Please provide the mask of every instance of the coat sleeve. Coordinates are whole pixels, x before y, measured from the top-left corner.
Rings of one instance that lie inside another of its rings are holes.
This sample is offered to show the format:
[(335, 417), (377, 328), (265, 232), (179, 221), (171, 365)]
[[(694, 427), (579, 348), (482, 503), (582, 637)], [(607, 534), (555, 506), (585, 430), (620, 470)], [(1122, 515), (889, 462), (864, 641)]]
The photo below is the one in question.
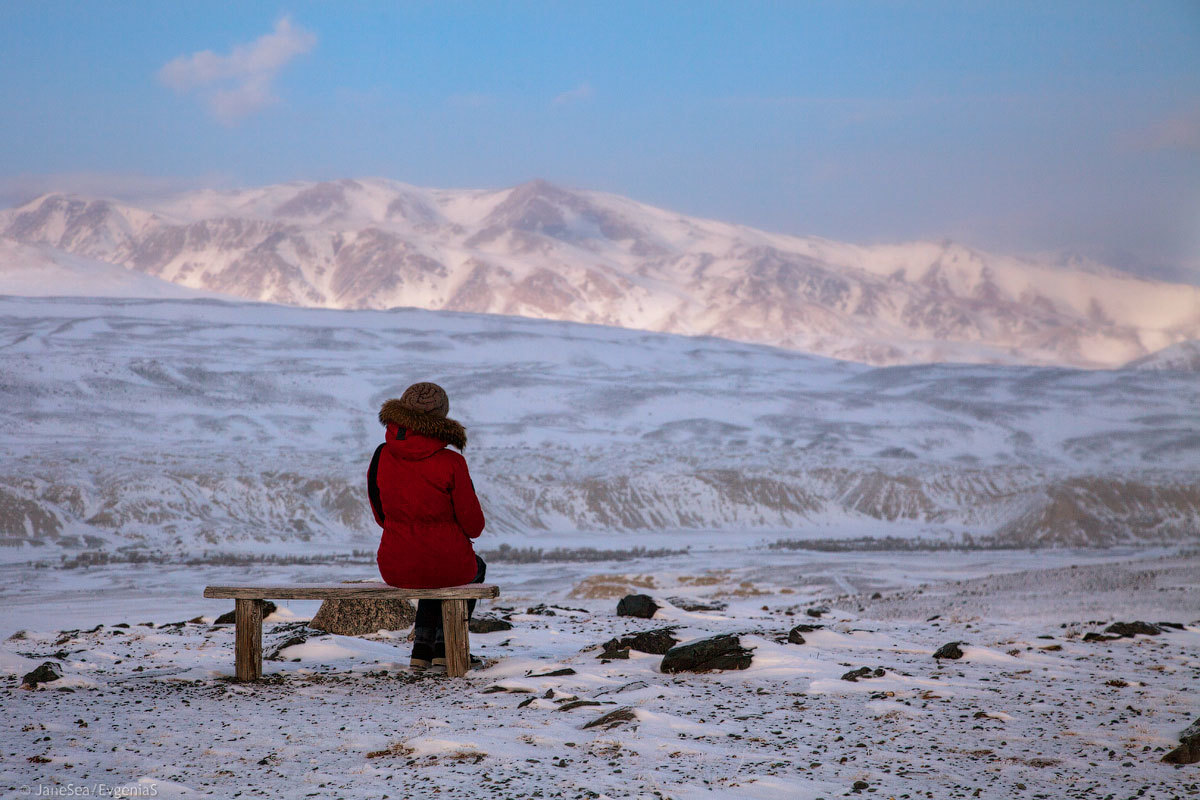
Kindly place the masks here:
[(455, 517), (459, 525), (467, 536), (472, 539), (477, 538), (481, 533), (485, 524), (484, 516), (464, 459), (460, 457), (455, 459), (451, 497)]
[(378, 485), (377, 475), (380, 458), (386, 444), (381, 444), (375, 451), (369, 466), (367, 476), (367, 490), (368, 496), (376, 522), (382, 527), (385, 519), (381, 503), (381, 497)]

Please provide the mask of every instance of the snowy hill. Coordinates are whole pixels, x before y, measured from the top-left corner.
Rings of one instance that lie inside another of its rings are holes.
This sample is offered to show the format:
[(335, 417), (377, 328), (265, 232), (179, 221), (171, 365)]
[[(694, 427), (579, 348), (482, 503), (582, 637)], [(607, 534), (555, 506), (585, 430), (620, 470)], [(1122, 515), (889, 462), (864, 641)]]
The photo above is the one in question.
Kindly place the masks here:
[(1174, 370), (1192, 372), (1200, 372), (1200, 339), (1178, 343), (1148, 356), (1134, 360), (1127, 366), (1134, 369), (1151, 370)]
[(115, 297), (138, 298), (184, 298), (221, 297), (217, 293), (192, 289), (118, 266), (41, 245), (25, 245), (0, 236), (0, 295)]
[(487, 548), (502, 543), (556, 545), (595, 536), (615, 547), (653, 544), (644, 531), (693, 529), (698, 543), (727, 531), (759, 531), (762, 540), (896, 536), (1012, 545), (1195, 542), (1200, 534), (1200, 436), (1195, 415), (1200, 389), (1194, 374), (1172, 371), (1100, 371), (984, 365), (868, 367), (758, 345), (499, 316), (420, 311), (348, 312), (226, 302), (0, 298), (0, 531), (7, 559), (28, 560), (81, 550), (257, 550), (283, 552), (372, 549), (378, 538), (363, 497), (363, 471), (382, 432), (374, 418), (380, 403), (417, 379), (445, 384), (471, 439), (466, 453), (489, 519)]
[(110, 200), (53, 194), (0, 213), (0, 235), (123, 266), (183, 286), (274, 303), (344, 309), (417, 308), (482, 312), (601, 324), (769, 344), (877, 365), (949, 361), (1114, 367), (1182, 341), (1200, 338), (1200, 288), (1144, 280), (1079, 259), (1034, 261), (985, 253), (942, 241), (863, 247), (816, 238), (777, 235), (726, 223), (692, 218), (605, 193), (568, 190), (538, 180), (500, 191), (423, 189), (380, 178), (185, 193), (141, 208)]

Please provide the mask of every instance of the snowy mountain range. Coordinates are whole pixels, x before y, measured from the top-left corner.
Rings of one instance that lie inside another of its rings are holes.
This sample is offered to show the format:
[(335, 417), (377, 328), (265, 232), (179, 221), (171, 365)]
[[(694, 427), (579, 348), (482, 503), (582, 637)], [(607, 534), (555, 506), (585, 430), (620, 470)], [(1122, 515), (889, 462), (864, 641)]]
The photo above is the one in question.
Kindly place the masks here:
[(379, 538), (365, 501), (365, 465), (383, 433), (375, 418), (380, 404), (415, 380), (437, 379), (451, 394), (451, 414), (469, 428), (467, 457), (489, 521), (484, 547), (588, 543), (602, 547), (653, 546), (655, 533), (688, 531), (689, 543), (758, 535), (759, 541), (898, 537), (1005, 546), (1194, 543), (1200, 535), (1200, 435), (1194, 411), (1200, 404), (1198, 375), (1173, 361), (1118, 370), (958, 364), (873, 367), (758, 345), (513, 317), (414, 310), (348, 312), (209, 300), (0, 298), (0, 545), (0, 558), (24, 561), (92, 550), (141, 552), (258, 551), (276, 554), (373, 548)]
[[(761, 343), (877, 365), (948, 361), (1114, 367), (1200, 336), (1200, 287), (1162, 283), (1124, 274), (1082, 259), (1034, 260), (989, 254), (944, 241), (861, 247), (817, 238), (773, 234), (738, 225), (687, 217), (610, 194), (565, 189), (539, 180), (499, 191), (425, 189), (380, 179), (278, 185), (246, 190), (189, 192), (136, 207), (109, 199), (52, 194), (0, 213), (0, 292), (15, 294), (94, 294), (78, 261), (67, 271), (78, 278), (39, 286), (24, 266), (31, 257), (52, 261), (83, 257), (104, 274), (99, 264), (114, 265), (170, 284), (258, 301), (338, 309), (416, 308), (496, 313)], [(158, 282), (141, 288), (158, 295)]]

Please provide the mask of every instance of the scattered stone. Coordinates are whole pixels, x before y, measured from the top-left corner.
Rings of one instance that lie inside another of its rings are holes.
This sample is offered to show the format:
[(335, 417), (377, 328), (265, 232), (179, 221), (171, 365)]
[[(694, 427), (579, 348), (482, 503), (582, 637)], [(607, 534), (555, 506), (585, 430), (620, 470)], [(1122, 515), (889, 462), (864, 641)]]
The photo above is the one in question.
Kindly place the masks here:
[(626, 722), (630, 722), (636, 720), (636, 715), (632, 707), (621, 707), (605, 714), (585, 724), (582, 729), (587, 729), (595, 727), (602, 727), (607, 730), (618, 726)]
[(1135, 621), (1133, 622), (1117, 622), (1110, 625), (1105, 629), (1105, 633), (1113, 634), (1118, 637), (1132, 637), (1140, 634), (1145, 635), (1156, 636), (1163, 633), (1162, 629), (1158, 626), (1142, 621)]
[(675, 627), (666, 627), (646, 631), (638, 632), (609, 640), (603, 646), (604, 653), (599, 658), (605, 658), (607, 653), (630, 649), (649, 654), (663, 655), (678, 643), (678, 639), (673, 635)]
[(1091, 642), (1104, 642), (1113, 641), (1122, 637), (1118, 636), (1106, 636), (1102, 634), (1094, 632), (1088, 632), (1084, 634), (1082, 641), (1086, 643)]
[(267, 660), (274, 661), (279, 661), (286, 660), (281, 656), (282, 651), (290, 647), (304, 644), (308, 639), (306, 635), (299, 634), (287, 638), (275, 647), (263, 657)]
[(8, 637), (6, 641), (19, 641), (27, 639), (28, 632), (23, 629), (17, 631)]
[(1200, 763), (1200, 719), (1197, 719), (1180, 734), (1179, 739), (1181, 745), (1164, 756), (1162, 760), (1167, 763), (1180, 765)]
[[(386, 599), (324, 599), (318, 612), (307, 625), (312, 628), (339, 635), (360, 636), (371, 634), (381, 630), (393, 631), (406, 629), (414, 624), (416, 611), (410, 600), (390, 598)], [(264, 608), (264, 617), (268, 612)]]
[[(215, 621), (214, 625), (236, 624), (236, 609), (219, 616)], [(262, 615), (265, 618), (277, 610), (277, 606), (271, 601), (264, 601)], [(113, 627), (127, 627), (129, 626), (120, 624)]]
[(862, 780), (857, 780), (852, 785), (852, 791), (859, 792), (869, 788), (869, 783)]
[(568, 667), (537, 674), (527, 674), (527, 677), (532, 678), (539, 678), (563, 676), (573, 675), (577, 672), (572, 668)]
[(882, 599), (882, 595), (879, 591), (872, 593), (871, 598), (873, 600)]
[(492, 685), (481, 691), (481, 694), (506, 693), (526, 694), (533, 693), (532, 689), (525, 687), (506, 687), (499, 685)]
[(43, 683), (49, 683), (61, 679), (62, 677), (59, 666), (53, 662), (47, 661), (42, 663), (39, 667), (24, 675), (22, 679), (22, 687), (32, 689)]
[(265, 650), (264, 659), (272, 661), (283, 661), (282, 651), (290, 647), (303, 644), (310, 639), (325, 636), (325, 632), (310, 628), (306, 622), (295, 622), (276, 625), (270, 634), (274, 637), (275, 644), (269, 650)]
[(710, 600), (703, 600), (694, 598), (676, 597), (669, 597), (668, 601), (682, 610), (690, 612), (701, 612), (705, 611), (716, 612), (724, 611), (728, 608), (728, 604), (722, 601)]
[(958, 641), (954, 641), (945, 644), (938, 649), (932, 656), (936, 659), (952, 659), (956, 660), (963, 658), (963, 652), (959, 646), (964, 643)]
[(555, 605), (540, 604), (526, 609), (525, 613), (530, 615), (553, 616), (557, 616), (557, 611), (564, 611), (584, 613), (585, 614), (589, 613), (587, 609)]
[(878, 677), (883, 677), (886, 673), (883, 668), (877, 668), (873, 669), (867, 666), (863, 666), (854, 670), (848, 671), (841, 676), (841, 679), (850, 682), (856, 682), (860, 679), (866, 679)]
[(203, 616), (198, 616), (191, 619), (187, 620), (188, 623), (193, 624), (202, 624), (206, 621)]
[(814, 618), (820, 618), (822, 615), (830, 612), (829, 607), (820, 606), (808, 608), (805, 612), (807, 615)]
[(802, 635), (803, 632), (809, 632), (812, 630), (812, 626), (804, 625), (797, 625), (790, 630), (788, 635), (787, 642), (794, 644), (804, 644), (807, 642)]
[(604, 662), (615, 659), (630, 659), (630, 648), (622, 648), (624, 649), (612, 650), (604, 650), (598, 657)]
[(810, 633), (824, 628), (824, 625), (812, 624), (803, 624), (804, 623), (796, 625), (796, 626), (792, 629), (800, 633)]
[(665, 673), (675, 673), (683, 671), (702, 672), (721, 670), (746, 669), (751, 665), (753, 651), (742, 647), (738, 636), (734, 634), (724, 634), (672, 647), (665, 655), (660, 665), (660, 670)]
[(597, 701), (580, 699), (578, 700), (573, 700), (562, 704), (555, 710), (560, 711), (565, 711), (572, 710), (579, 707), (590, 706), (598, 706), (603, 704)]
[(629, 616), (649, 619), (653, 617), (659, 607), (650, 596), (642, 594), (634, 594), (623, 597), (617, 605), (617, 616)]
[(477, 618), (472, 618), (469, 622), (468, 626), (470, 633), (481, 634), (510, 630), (514, 627), (511, 622), (497, 617), (487, 616)]
[(1159, 621), (1155, 624), (1161, 628), (1170, 628), (1178, 630), (1185, 630), (1186, 626), (1182, 623), (1163, 621)]
[(633, 681), (615, 688), (607, 689), (603, 689), (595, 693), (597, 697), (607, 694), (617, 694), (629, 691), (635, 691), (647, 688), (651, 685), (646, 682), (640, 681)]

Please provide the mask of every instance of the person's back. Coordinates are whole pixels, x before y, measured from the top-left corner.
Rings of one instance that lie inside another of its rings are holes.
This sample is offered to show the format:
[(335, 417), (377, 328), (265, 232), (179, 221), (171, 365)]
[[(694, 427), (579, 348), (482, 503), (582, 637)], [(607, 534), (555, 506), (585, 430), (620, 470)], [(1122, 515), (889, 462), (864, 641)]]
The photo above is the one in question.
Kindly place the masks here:
[[(466, 432), (460, 423), (446, 417), (450, 405), (443, 389), (432, 382), (411, 385), (401, 398), (386, 401), (378, 417), (386, 427), (385, 440), (376, 450), (368, 468), (368, 496), (377, 523), (383, 528), (377, 559), (381, 576), (387, 584), (409, 588), (437, 588), (481, 581), (486, 573), (484, 562), (475, 555), (471, 542), (484, 528), (484, 519), (464, 458), (445, 446), (466, 447)], [(444, 645), (441, 640), (440, 601), (421, 600), (418, 607), (412, 663), (418, 669), (444, 659)]]

